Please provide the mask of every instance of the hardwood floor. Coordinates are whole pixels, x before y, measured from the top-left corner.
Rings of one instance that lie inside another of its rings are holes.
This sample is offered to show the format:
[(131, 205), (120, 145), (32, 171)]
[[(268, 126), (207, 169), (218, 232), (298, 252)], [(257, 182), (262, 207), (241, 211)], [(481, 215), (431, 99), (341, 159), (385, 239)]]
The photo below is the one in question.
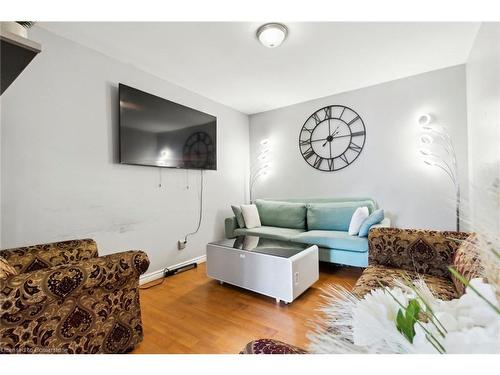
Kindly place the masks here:
[(201, 353), (205, 354), (220, 353), (237, 354), (250, 340), (267, 337), (278, 339), (302, 347), (306, 346), (307, 342), (308, 321), (319, 313), (315, 310), (321, 303), (321, 288), (333, 283), (351, 288), (362, 272), (360, 268), (339, 267), (329, 264), (320, 264), (320, 280), (291, 304), (277, 304), (273, 298), (267, 297), (226, 284), (222, 285), (206, 276), (206, 267), (204, 263), (197, 268), (165, 279), (162, 285), (149, 289), (145, 289), (140, 292), (144, 333), (145, 339), (132, 353)]

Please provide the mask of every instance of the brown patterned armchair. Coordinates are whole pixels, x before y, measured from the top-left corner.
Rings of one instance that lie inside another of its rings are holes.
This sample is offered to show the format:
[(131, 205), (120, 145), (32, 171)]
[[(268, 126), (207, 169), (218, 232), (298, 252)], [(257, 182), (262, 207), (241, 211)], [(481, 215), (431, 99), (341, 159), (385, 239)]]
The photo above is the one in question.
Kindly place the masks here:
[(85, 239), (47, 244), (0, 251), (0, 254), (19, 274), (0, 280), (0, 353), (119, 353), (131, 351), (143, 338), (138, 286), (139, 276), (147, 270), (149, 263), (147, 255), (141, 251), (130, 251), (99, 257), (96, 244), (92, 239)]
[[(465, 291), (464, 284), (453, 278), (447, 267), (451, 265), (468, 280), (484, 275), (475, 244), (475, 236), (462, 232), (440, 231), (390, 228), (375, 228), (369, 231), (369, 265), (355, 284), (352, 292), (361, 298), (372, 290), (380, 287), (380, 283), (389, 287), (394, 286), (394, 280), (404, 275), (413, 279), (421, 277), (437, 297), (445, 300), (449, 300), (460, 297)], [(240, 354), (301, 354), (306, 353), (303, 349), (272, 339), (258, 339), (247, 344)]]

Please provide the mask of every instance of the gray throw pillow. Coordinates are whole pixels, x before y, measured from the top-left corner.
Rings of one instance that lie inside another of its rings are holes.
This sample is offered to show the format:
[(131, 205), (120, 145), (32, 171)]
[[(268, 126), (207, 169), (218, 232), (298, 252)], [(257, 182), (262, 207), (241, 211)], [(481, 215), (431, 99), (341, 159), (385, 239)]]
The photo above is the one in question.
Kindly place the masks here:
[(231, 205), (232, 210), (235, 216), (239, 227), (241, 228), (245, 228), (245, 223), (241, 208), (240, 206)]

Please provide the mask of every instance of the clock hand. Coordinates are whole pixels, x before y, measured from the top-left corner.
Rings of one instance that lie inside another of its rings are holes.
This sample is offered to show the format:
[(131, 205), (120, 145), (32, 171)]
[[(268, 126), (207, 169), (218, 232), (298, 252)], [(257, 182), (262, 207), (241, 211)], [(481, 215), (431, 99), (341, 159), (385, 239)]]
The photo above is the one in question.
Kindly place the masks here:
[(338, 138), (347, 137), (351, 137), (351, 134), (346, 134), (348, 135), (333, 136), (334, 139)]
[(322, 138), (320, 139), (310, 140), (310, 142), (312, 142), (323, 141), (327, 139), (328, 138)]
[(338, 133), (339, 126), (337, 126), (337, 127), (332, 134), (329, 135), (332, 136), (333, 136)]
[(339, 130), (339, 126), (337, 126), (337, 127), (334, 131), (333, 133), (332, 133), (327, 137), (325, 143), (321, 146), (325, 147), (328, 142), (331, 142), (332, 138), (337, 134), (338, 134)]

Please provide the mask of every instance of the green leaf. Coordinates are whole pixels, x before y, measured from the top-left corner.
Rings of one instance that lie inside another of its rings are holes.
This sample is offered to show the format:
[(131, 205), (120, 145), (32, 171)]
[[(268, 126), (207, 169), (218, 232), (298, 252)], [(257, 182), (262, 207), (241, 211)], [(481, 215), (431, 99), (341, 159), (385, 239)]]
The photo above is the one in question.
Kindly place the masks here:
[(420, 310), (421, 309), (417, 299), (411, 299), (408, 305), (405, 310), (399, 309), (396, 318), (396, 326), (399, 332), (400, 332), (407, 338), (410, 343), (413, 343), (413, 339), (415, 335), (415, 331), (414, 326), (417, 321)]

